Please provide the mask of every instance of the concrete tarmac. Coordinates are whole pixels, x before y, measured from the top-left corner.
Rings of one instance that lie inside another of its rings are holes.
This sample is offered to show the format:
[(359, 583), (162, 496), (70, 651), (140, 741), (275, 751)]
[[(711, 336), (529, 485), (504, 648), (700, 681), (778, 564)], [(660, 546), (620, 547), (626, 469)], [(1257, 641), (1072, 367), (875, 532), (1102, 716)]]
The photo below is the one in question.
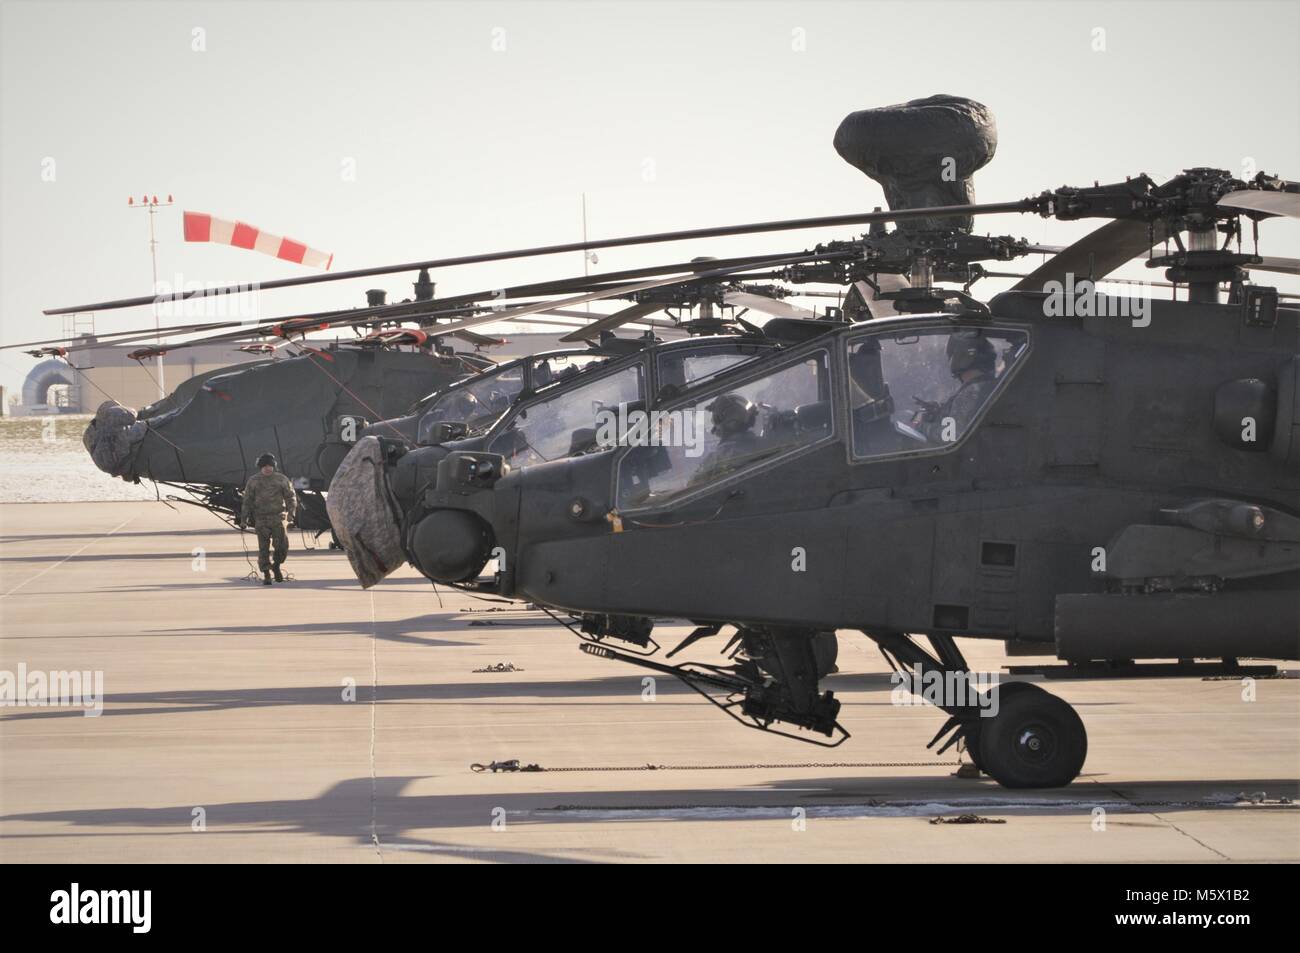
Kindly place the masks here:
[[(861, 634), (841, 632), (838, 673), (823, 682), (841, 698), (850, 741), (830, 751), (742, 728), (677, 681), (580, 653), (574, 636), (539, 612), (434, 588), (407, 568), (366, 593), (356, 584), (341, 552), (302, 550), (303, 536), (291, 531), (290, 583), (269, 588), (250, 582), (242, 537), (197, 507), (126, 503), (0, 505), (0, 672), (103, 672), (103, 711), (97, 718), (69, 707), (0, 706), (0, 860), (7, 862), (558, 862), (1297, 861), (1300, 851), (1300, 680), (1260, 679), (1251, 697), (1238, 680), (1166, 679), (1052, 682), (1045, 686), (1077, 706), (1089, 733), (1089, 757), (1079, 781), (1064, 790), (1008, 792), (989, 779), (958, 779), (953, 751), (937, 758), (924, 747), (944, 719), (933, 707), (892, 705), (889, 674), (878, 651)], [(1000, 643), (966, 641), (962, 645), (975, 668), (996, 672), (1005, 662)], [(513, 758), (548, 769), (538, 773), (474, 773), (469, 765)], [(689, 657), (714, 662), (722, 638), (697, 643)], [(654, 635), (670, 647), (689, 627), (664, 626)], [(978, 823), (932, 823), (966, 815)], [(481, 671), (501, 662), (515, 671)]]

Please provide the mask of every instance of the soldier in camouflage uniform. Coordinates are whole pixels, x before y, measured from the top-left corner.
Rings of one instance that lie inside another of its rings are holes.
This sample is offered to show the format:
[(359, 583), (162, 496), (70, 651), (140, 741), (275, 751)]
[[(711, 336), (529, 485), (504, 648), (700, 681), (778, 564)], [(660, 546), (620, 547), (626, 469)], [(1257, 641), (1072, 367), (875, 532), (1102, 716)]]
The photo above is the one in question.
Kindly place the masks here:
[[(957, 439), (963, 434), (992, 391), (996, 380), (996, 354), (992, 343), (978, 331), (958, 331), (949, 336), (946, 351), (951, 373), (960, 385), (957, 391), (941, 403), (926, 404), (914, 419), (914, 423), (931, 442), (945, 442), (945, 436)], [(949, 420), (953, 426), (947, 430)]]
[[(289, 551), (286, 524), (295, 518), (297, 504), (296, 495), (289, 478), (275, 470), (276, 462), (274, 455), (265, 452), (257, 461), (259, 472), (250, 477), (243, 492), (241, 513), (239, 523), (241, 528), (251, 522), (255, 527), (259, 547), (258, 563), (265, 585), (272, 585), (272, 572), (276, 582), (284, 582), (281, 567)], [(275, 548), (272, 560), (272, 544)]]

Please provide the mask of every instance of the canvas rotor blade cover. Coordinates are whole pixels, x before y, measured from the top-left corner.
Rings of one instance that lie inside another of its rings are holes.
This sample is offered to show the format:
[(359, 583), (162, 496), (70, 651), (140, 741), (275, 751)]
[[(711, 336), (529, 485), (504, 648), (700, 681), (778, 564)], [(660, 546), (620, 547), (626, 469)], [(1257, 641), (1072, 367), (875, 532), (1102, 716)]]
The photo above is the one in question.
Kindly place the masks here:
[(402, 546), (397, 504), (386, 483), (383, 454), (378, 437), (368, 436), (359, 440), (340, 465), (331, 482), (327, 496), (327, 510), (334, 530), (362, 587), (369, 588), (403, 565), (407, 559)]

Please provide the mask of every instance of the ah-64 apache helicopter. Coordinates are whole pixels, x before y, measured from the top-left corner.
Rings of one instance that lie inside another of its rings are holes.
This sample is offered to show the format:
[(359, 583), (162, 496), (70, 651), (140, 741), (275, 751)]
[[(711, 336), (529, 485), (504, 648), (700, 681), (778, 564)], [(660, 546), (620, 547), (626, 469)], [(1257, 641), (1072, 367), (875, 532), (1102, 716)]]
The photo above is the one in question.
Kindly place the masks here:
[[(307, 333), (329, 327), (332, 315), (278, 320), (259, 324), (231, 321), (186, 325), (164, 331), (162, 337), (216, 331), (215, 335), (173, 343), (149, 343), (128, 354), (139, 361), (202, 344), (220, 344), (267, 358), (238, 364), (191, 377), (163, 399), (136, 412), (107, 397), (84, 434), (84, 444), (98, 467), (111, 475), (135, 482), (146, 479), (182, 490), (195, 502), (233, 521), (239, 512), (241, 491), (260, 453), (275, 453), (283, 471), (293, 479), (300, 499), (298, 526), (319, 532), (328, 529), (322, 493), (335, 467), (351, 446), (351, 433), (378, 416), (399, 412), (430, 390), (475, 373), (493, 363), (476, 353), (459, 353), (436, 344), (438, 338), (417, 330), (378, 330), (350, 341), (307, 341)], [(158, 331), (132, 331), (97, 336), (93, 341), (71, 341), (32, 351), (34, 355), (56, 354), (77, 368), (75, 353), (110, 344), (128, 344), (158, 335)], [(430, 300), (433, 286), (426, 273), (415, 287), (418, 301)], [(383, 292), (369, 292), (371, 311)], [(355, 312), (337, 312), (341, 325)]]
[[(687, 282), (704, 273), (738, 274), (764, 262), (760, 256), (679, 264), (534, 283), (437, 298), (428, 272), (433, 266), (520, 257), (518, 252), (410, 264), (102, 302), (48, 310), (48, 314), (107, 310), (415, 270), (414, 299), (386, 305), (382, 292), (367, 292), (369, 307), (272, 318), (262, 322), (210, 322), (165, 329), (163, 337), (213, 332), (210, 336), (140, 347), (128, 356), (141, 360), (198, 345), (219, 343), (264, 355), (286, 348), (295, 357), (242, 364), (189, 379), (171, 395), (137, 413), (109, 399), (86, 430), (84, 442), (99, 468), (129, 481), (148, 479), (186, 491), (193, 501), (234, 523), (252, 460), (270, 450), (299, 489), (299, 527), (319, 533), (330, 529), (323, 493), (340, 462), (369, 423), (393, 418), (435, 398), (449, 385), (495, 365), (480, 355), (457, 352), (438, 343), (445, 337), (460, 337), (481, 348), (502, 342), (471, 330), (478, 325), (520, 320), (571, 328), (593, 316), (571, 307)], [(65, 358), (91, 347), (157, 338), (157, 329), (102, 334), (92, 343), (67, 340), (30, 342), (7, 347), (44, 346), (30, 353)], [(327, 329), (370, 330), (355, 340), (321, 345), (305, 335)], [(641, 317), (653, 309), (637, 306), (615, 316), (614, 326), (653, 328), (660, 323)], [(573, 250), (571, 245), (525, 250), (524, 256)], [(776, 265), (802, 259), (783, 256)]]
[[(197, 339), (144, 345), (128, 355), (138, 361), (200, 345), (222, 344), (258, 355), (291, 355), (234, 365), (191, 377), (165, 398), (136, 412), (108, 399), (88, 426), (83, 441), (96, 464), (107, 473), (135, 483), (144, 478), (185, 491), (189, 497), (171, 497), (203, 506), (233, 522), (239, 513), (242, 489), (260, 453), (274, 452), (282, 470), (294, 481), (300, 500), (297, 523), (303, 529), (322, 533), (330, 528), (322, 494), (335, 470), (367, 423), (406, 412), (419, 399), (495, 365), (478, 353), (461, 353), (439, 343), (445, 335), (462, 338), (480, 348), (503, 342), (446, 322), (485, 311), (505, 320), (542, 311), (570, 318), (591, 316), (542, 304), (497, 315), (498, 301), (534, 291), (569, 290), (573, 281), (485, 292), (434, 301), (434, 284), (422, 268), (411, 301), (385, 305), (383, 291), (367, 292), (368, 307), (272, 319), (264, 322), (217, 321), (167, 328), (161, 337), (217, 332)], [(65, 358), (76, 370), (75, 353), (108, 344), (129, 344), (160, 336), (156, 329), (101, 334), (92, 342), (78, 340), (29, 342), (41, 346), (30, 354)], [(306, 335), (328, 329), (357, 328), (357, 339), (323, 343)], [(130, 299), (50, 312), (126, 307), (155, 299)]]
[[(484, 449), (501, 454), (513, 467), (613, 448), (622, 434), (645, 418), (646, 407), (733, 366), (825, 332), (828, 322), (780, 301), (781, 288), (712, 277), (706, 270), (691, 280), (638, 293), (636, 304), (572, 332), (567, 339), (592, 341), (588, 349), (543, 352), (504, 365), (447, 388), (410, 416), (369, 426), (330, 483), (329, 513), (358, 576), (367, 587), (405, 563), (413, 545), (387, 517), (392, 507), (402, 514), (401, 525), (410, 525), (422, 517), (421, 491), (436, 475), (438, 463), (453, 451)], [(653, 311), (672, 308), (698, 310), (698, 316), (676, 322), (690, 337), (665, 343), (648, 334), (639, 339), (614, 337), (612, 331)], [(742, 317), (750, 309), (779, 315), (760, 328)], [(431, 579), (439, 575), (437, 567), (430, 567)]]
[[(1215, 671), (1242, 672), (1239, 658), (1300, 659), (1300, 309), (1281, 303), (1275, 289), (1248, 284), (1247, 268), (1296, 272), (1296, 263), (1243, 250), (1241, 221), (1300, 214), (1300, 187), (1262, 174), (1246, 183), (1223, 171), (1197, 168), (1159, 186), (1145, 176), (1110, 185), (1052, 190), (1012, 203), (917, 206), (885, 189), (896, 209), (853, 220), (926, 224), (819, 247), (787, 271), (788, 280), (837, 280), (892, 304), (899, 315), (841, 322), (805, 342), (744, 363), (658, 400), (653, 410), (711, 421), (704, 453), (691, 455), (680, 444), (636, 442), (516, 468), (491, 448), (448, 452), (420, 493), (419, 517), (403, 529), (412, 561), (437, 582), (470, 586), (495, 556), (493, 592), (569, 612), (691, 619), (699, 625), (687, 642), (735, 625), (733, 665), (667, 664), (594, 640), (583, 650), (677, 676), (741, 722), (764, 729), (785, 723), (842, 741), (838, 699), (818, 687), (817, 636), (854, 628), (875, 641), (908, 682), (970, 674), (955, 637), (1005, 640), (1012, 649), (1054, 655), (1094, 675), (1204, 674), (1192, 659), (1222, 659)], [(963, 742), (978, 766), (1007, 787), (1058, 787), (1076, 778), (1087, 756), (1085, 727), (1070, 705), (1033, 684), (1015, 681), (986, 693), (962, 692), (941, 699), (949, 719), (931, 744)], [(1112, 220), (1053, 257), (986, 305), (933, 283), (1015, 246), (969, 236), (958, 217), (1004, 212)], [(1120, 264), (1170, 241), (1174, 247), (1147, 260), (1188, 293), (1182, 301), (1120, 299), (1066, 288), (1103, 279)], [(775, 231), (762, 223), (709, 232)], [(1184, 660), (1160, 669), (1135, 663), (1147, 659)]]
[[(601, 316), (558, 339), (569, 347), (527, 355), (433, 392), (416, 403), (406, 415), (369, 424), (361, 435), (394, 438), (414, 446), (429, 446), (453, 438), (479, 436), (517, 403), (589, 370), (593, 370), (616, 357), (625, 356), (661, 340), (652, 331), (665, 328), (697, 335), (733, 330), (762, 337), (764, 331), (742, 318), (749, 309), (801, 320), (817, 318), (815, 312), (787, 305), (779, 299), (788, 292), (775, 286), (747, 284), (742, 279), (751, 276), (702, 277), (717, 259), (696, 257), (690, 264), (701, 270), (689, 280), (629, 295), (636, 303), (613, 314)], [(646, 317), (656, 311), (700, 307), (700, 317), (684, 320), (675, 316), (672, 323)], [(648, 330), (640, 338), (616, 338), (613, 329), (642, 325)], [(726, 316), (715, 316), (715, 309), (733, 309)], [(553, 311), (549, 313), (578, 316), (581, 312)]]
[[(1298, 186), (1262, 175), (1247, 182), (1215, 169), (1191, 169), (1160, 186), (1144, 176), (1112, 185), (1050, 190), (1015, 202), (975, 204), (968, 175), (992, 154), (991, 143), (933, 122), (911, 166), (881, 152), (916, 144), (891, 124), (960, 104), (941, 97), (854, 115), (836, 138), (842, 155), (884, 183), (892, 211), (707, 228), (430, 261), (328, 276), (327, 280), (597, 248), (851, 224), (872, 224), (872, 234), (805, 252), (755, 257), (741, 266), (784, 267), (786, 280), (847, 284), (843, 321), (812, 338), (654, 399), (652, 410), (710, 421), (702, 454), (669, 442), (630, 442), (515, 468), (492, 450), (449, 451), (420, 495), (421, 514), (405, 532), (414, 562), (437, 581), (466, 586), (496, 557), (495, 592), (570, 612), (695, 620), (691, 641), (736, 626), (734, 665), (667, 664), (612, 648), (604, 636), (584, 650), (676, 675), (746, 724), (767, 729), (785, 723), (843, 741), (838, 700), (818, 688), (817, 637), (856, 628), (877, 642), (908, 679), (968, 672), (955, 637), (997, 639), (1109, 675), (1146, 671), (1133, 660), (1220, 658), (1223, 671), (1242, 671), (1237, 659), (1299, 657), (1300, 506), (1299, 313), (1273, 289), (1248, 284), (1247, 269), (1296, 273), (1296, 263), (1243, 250), (1242, 222), (1298, 213)], [(1072, 708), (1035, 685), (1011, 682), (991, 707), (979, 693), (944, 698), (946, 747), (961, 740), (981, 768), (1006, 786), (1039, 787), (1069, 783), (1086, 757), (1086, 732)], [(935, 282), (978, 278), (981, 260), (1005, 260), (1033, 249), (1026, 242), (970, 236), (969, 217), (1011, 212), (1112, 221), (1054, 256), (987, 305)], [(1111, 300), (1086, 286), (1163, 243), (1147, 263), (1187, 290), (1186, 301)], [(678, 264), (620, 277), (677, 276), (622, 286), (603, 275), (579, 301), (633, 295), (693, 278)], [(964, 189), (953, 203), (921, 205), (914, 197)], [(465, 328), (502, 319), (482, 312), (448, 326)], [(954, 181), (937, 173), (953, 156), (960, 170)]]

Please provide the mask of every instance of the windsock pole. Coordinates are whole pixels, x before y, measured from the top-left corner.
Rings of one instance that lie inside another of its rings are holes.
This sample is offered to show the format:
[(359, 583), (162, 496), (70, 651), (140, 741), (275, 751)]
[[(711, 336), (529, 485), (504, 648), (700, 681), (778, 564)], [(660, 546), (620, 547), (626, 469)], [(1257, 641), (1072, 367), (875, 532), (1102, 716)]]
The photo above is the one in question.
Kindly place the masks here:
[(162, 399), (166, 396), (165, 377), (161, 345), (161, 333), (159, 303), (156, 296), (158, 290), (155, 218), (158, 208), (174, 204), (172, 197), (169, 193), (165, 202), (160, 202), (157, 195), (143, 195), (139, 206), (135, 205), (133, 197), (128, 197), (128, 206), (133, 207), (144, 207), (149, 213), (149, 242), (152, 270), (152, 286), (155, 296), (152, 306), (156, 334), (155, 341), (159, 348), (159, 352), (155, 358), (157, 373), (158, 399)]

